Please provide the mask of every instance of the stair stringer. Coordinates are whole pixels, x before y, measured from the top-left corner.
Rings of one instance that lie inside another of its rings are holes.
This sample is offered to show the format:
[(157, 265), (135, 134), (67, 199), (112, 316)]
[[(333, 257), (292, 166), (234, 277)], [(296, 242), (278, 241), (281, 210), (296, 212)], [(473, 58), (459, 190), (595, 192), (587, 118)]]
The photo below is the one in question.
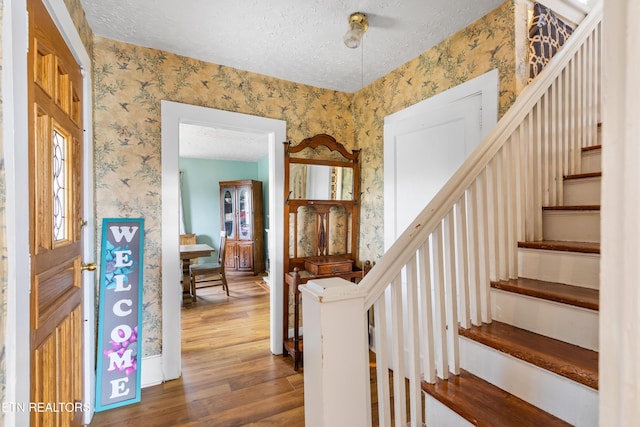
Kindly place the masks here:
[(462, 336), (459, 338), (460, 348), (460, 363), (463, 368), (502, 389), (573, 425), (580, 427), (597, 427), (599, 418), (598, 403), (598, 391), (509, 355)]

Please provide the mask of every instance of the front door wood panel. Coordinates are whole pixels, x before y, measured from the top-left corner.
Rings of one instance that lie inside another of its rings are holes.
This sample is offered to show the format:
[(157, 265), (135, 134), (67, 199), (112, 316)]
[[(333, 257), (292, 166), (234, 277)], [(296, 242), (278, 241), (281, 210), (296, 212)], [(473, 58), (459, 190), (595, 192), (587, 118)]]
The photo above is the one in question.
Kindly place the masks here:
[(30, 310), (31, 364), (31, 401), (46, 409), (31, 412), (31, 426), (82, 426), (83, 343), (81, 255), (82, 170), (82, 78), (81, 71), (41, 0), (27, 0), (29, 14), (28, 97), (29, 105), (30, 233), (31, 277)]

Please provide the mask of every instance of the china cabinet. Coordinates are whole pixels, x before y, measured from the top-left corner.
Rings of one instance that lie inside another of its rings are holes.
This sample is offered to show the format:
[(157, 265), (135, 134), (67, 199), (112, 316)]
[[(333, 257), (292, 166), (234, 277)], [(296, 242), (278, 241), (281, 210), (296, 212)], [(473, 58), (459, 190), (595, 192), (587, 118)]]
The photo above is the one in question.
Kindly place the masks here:
[(221, 227), (226, 233), (226, 239), (225, 270), (228, 275), (255, 275), (263, 273), (265, 268), (264, 261), (264, 246), (262, 182), (253, 180), (237, 180), (219, 182), (220, 190)]

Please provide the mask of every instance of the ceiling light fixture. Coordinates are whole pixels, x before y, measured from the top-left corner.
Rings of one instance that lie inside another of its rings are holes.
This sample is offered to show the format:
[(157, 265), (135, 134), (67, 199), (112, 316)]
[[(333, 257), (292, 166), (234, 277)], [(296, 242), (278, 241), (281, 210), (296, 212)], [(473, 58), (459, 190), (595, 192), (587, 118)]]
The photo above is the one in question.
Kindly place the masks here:
[(346, 33), (344, 37), (344, 42), (347, 47), (353, 49), (359, 47), (361, 39), (368, 28), (368, 23), (365, 13), (357, 12), (350, 15), (349, 20), (349, 24), (350, 28)]

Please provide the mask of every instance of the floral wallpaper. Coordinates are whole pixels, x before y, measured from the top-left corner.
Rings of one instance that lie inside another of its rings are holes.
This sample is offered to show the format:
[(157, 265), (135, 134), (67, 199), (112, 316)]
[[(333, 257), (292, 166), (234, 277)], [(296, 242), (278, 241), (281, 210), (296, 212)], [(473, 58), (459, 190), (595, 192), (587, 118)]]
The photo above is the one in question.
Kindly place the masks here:
[(361, 150), (361, 188), (363, 193), (360, 230), (359, 259), (375, 261), (382, 256), (384, 249), (383, 150), (383, 129), (385, 116), (396, 112), (494, 69), (499, 69), (500, 90), (499, 97), (499, 116), (503, 115), (515, 100), (518, 93), (515, 54), (516, 46), (514, 24), (514, 0), (508, 0), (496, 9), (426, 52), (356, 93), (353, 102), (353, 112), (357, 146)]
[[(6, 359), (5, 342), (6, 320), (6, 295), (8, 283), (7, 270), (7, 254), (6, 231), (6, 213), (5, 209), (6, 203), (6, 188), (4, 158), (3, 123), (3, 95), (1, 85), (0, 87), (0, 402), (5, 402), (6, 386)], [(2, 31), (4, 23), (4, 0), (0, 0), (0, 81), (2, 78), (2, 64), (4, 63), (2, 45)], [(4, 425), (4, 412), (0, 410), (0, 425)]]
[(354, 136), (351, 106), (353, 95), (312, 87), (201, 61), (165, 52), (96, 37), (94, 41), (94, 143), (96, 194), (96, 211), (99, 228), (103, 217), (144, 217), (146, 230), (144, 283), (143, 356), (160, 354), (162, 329), (160, 260), (161, 256), (161, 155), (160, 100), (166, 100), (273, 118), (287, 121), (287, 138), (295, 143), (318, 133), (329, 133), (348, 147), (354, 147)]
[(160, 99), (279, 119), (287, 121), (287, 139), (296, 142), (318, 133), (329, 133), (348, 148), (361, 148), (362, 200), (359, 259), (376, 261), (383, 254), (383, 121), (386, 116), (496, 68), (500, 75), (500, 116), (504, 113), (517, 97), (514, 18), (514, 0), (508, 1), (483, 18), (355, 94), (350, 94), (316, 88), (155, 50), (98, 37), (94, 37), (94, 113), (96, 200), (98, 227), (104, 217), (144, 217), (146, 225), (143, 342), (143, 356), (161, 354), (161, 230)]
[[(359, 259), (375, 261), (382, 256), (383, 248), (383, 119), (388, 115), (495, 68), (500, 70), (500, 114), (504, 114), (519, 92), (514, 23), (514, 0), (509, 0), (480, 20), (355, 94), (351, 94), (316, 88), (155, 50), (94, 36), (86, 20), (80, 0), (64, 0), (82, 40), (93, 60), (94, 104), (95, 197), (98, 232), (103, 217), (145, 217), (146, 232), (145, 257), (143, 356), (161, 354), (161, 286), (160, 268), (161, 250), (160, 234), (161, 230), (160, 100), (167, 100), (284, 120), (287, 124), (287, 138), (295, 143), (318, 133), (330, 133), (347, 148), (361, 148), (361, 187), (364, 194), (361, 213)], [(5, 324), (6, 256), (4, 201), (4, 169), (0, 152), (0, 272), (0, 328)], [(0, 395), (4, 396), (4, 343), (0, 342)]]

